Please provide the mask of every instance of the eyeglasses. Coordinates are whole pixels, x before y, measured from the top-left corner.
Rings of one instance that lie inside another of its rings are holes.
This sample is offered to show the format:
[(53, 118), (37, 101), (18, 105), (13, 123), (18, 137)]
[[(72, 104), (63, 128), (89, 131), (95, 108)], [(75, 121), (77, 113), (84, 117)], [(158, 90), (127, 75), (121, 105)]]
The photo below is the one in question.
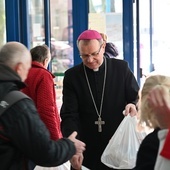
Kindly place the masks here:
[(80, 54), (80, 57), (83, 59), (88, 59), (91, 55), (93, 57), (97, 57), (99, 54), (101, 50), (103, 44), (102, 43), (98, 51), (95, 52), (91, 54)]

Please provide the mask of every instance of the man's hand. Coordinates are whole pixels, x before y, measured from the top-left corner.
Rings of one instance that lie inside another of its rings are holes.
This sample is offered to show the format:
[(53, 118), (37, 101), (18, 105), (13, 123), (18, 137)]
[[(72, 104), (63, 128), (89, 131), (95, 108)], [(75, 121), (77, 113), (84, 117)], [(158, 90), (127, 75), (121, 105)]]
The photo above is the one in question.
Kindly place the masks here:
[(131, 103), (129, 104), (127, 104), (123, 113), (125, 115), (131, 114), (129, 115), (133, 116), (137, 115), (137, 110), (135, 105)]
[(74, 170), (81, 170), (83, 159), (83, 154), (77, 154), (79, 155), (74, 155), (71, 159), (70, 161), (71, 165)]
[(81, 141), (77, 139), (76, 140), (77, 132), (73, 132), (68, 138), (69, 139), (73, 142), (76, 149), (76, 154), (78, 154), (78, 155), (83, 153), (83, 152), (85, 149), (85, 143), (84, 143)]

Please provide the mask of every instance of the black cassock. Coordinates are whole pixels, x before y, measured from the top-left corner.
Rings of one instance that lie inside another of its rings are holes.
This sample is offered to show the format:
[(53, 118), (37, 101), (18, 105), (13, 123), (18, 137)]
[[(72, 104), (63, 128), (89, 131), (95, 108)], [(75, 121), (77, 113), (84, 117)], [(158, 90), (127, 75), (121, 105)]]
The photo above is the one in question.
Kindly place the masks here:
[[(107, 71), (106, 80), (103, 103), (101, 118), (105, 123), (102, 127), (102, 132), (98, 132), (98, 126), (95, 122), (98, 118), (87, 83), (82, 63), (66, 71), (65, 74), (63, 84), (63, 102), (62, 107), (60, 113), (62, 119), (61, 126), (62, 132), (65, 137), (68, 137), (73, 131), (77, 131), (79, 139), (86, 143), (86, 150), (84, 153), (84, 158), (83, 165), (92, 170), (105, 170), (110, 169), (101, 163), (101, 156), (104, 150), (110, 139), (116, 130), (123, 118), (124, 117), (122, 113), (125, 108), (126, 104), (131, 103), (135, 103), (138, 97), (138, 93), (139, 87), (137, 82), (126, 61), (112, 58), (108, 58), (103, 62), (107, 62)], [(89, 81), (92, 91), (98, 110), (100, 110), (100, 106), (103, 86), (105, 69), (105, 65), (104, 63), (100, 66), (99, 71), (94, 71), (86, 67), (85, 67)]]

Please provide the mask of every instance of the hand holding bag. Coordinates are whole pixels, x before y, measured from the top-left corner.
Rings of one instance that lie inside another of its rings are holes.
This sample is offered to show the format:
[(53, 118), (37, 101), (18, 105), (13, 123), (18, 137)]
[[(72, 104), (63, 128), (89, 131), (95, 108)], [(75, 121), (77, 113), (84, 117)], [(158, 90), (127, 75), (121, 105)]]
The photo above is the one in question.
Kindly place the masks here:
[(112, 137), (105, 149), (101, 157), (101, 161), (106, 165), (111, 168), (120, 169), (131, 169), (135, 167), (136, 162), (136, 158), (137, 152), (141, 143), (141, 142), (147, 134), (145, 132), (141, 132), (137, 131), (137, 126), (138, 122), (137, 121), (137, 117), (135, 116), (132, 117), (128, 114), (129, 115), (125, 116), (121, 123)]

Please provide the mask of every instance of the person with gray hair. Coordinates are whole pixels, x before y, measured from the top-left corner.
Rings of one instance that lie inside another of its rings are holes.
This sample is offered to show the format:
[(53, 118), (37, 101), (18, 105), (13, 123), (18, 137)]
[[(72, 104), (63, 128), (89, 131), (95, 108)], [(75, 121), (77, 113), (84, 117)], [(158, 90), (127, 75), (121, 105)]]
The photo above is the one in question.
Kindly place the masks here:
[[(57, 166), (67, 161), (72, 159), (73, 156), (81, 154), (85, 149), (85, 144), (82, 142), (76, 139), (77, 132), (73, 132), (68, 138), (62, 138), (56, 141), (51, 140), (49, 132), (44, 124), (41, 120), (35, 106), (33, 102), (30, 98), (24, 98), (11, 105), (0, 117), (0, 168), (3, 170), (21, 170), (25, 169), (30, 170), (34, 167), (30, 167), (29, 160), (31, 160), (34, 164), (47, 167)], [(29, 70), (31, 66), (31, 56), (29, 50), (22, 44), (18, 42), (7, 42), (0, 50), (0, 103), (2, 102), (4, 97), (11, 91), (18, 91), (25, 86), (24, 82), (27, 77)], [(78, 169), (79, 163), (75, 161), (72, 166)], [(0, 105), (0, 110), (1, 110), (3, 105)]]

